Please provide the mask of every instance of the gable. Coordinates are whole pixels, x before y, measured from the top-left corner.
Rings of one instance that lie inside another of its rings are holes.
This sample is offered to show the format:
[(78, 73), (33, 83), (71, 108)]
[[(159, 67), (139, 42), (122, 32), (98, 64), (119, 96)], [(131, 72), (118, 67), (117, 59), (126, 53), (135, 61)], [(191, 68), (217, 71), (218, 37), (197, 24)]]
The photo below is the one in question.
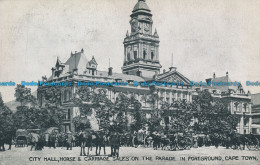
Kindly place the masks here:
[(182, 82), (186, 85), (189, 85), (190, 84), (190, 80), (178, 72), (176, 71), (172, 72), (168, 72), (158, 75), (155, 80), (157, 81), (164, 82)]
[(90, 64), (98, 65), (94, 57), (94, 55), (89, 63)]

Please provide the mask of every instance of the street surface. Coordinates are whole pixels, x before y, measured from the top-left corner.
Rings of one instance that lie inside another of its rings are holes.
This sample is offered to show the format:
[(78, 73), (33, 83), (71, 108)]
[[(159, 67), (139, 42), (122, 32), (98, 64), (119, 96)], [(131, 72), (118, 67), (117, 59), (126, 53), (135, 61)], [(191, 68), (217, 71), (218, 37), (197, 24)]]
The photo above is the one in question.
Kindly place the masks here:
[[(90, 152), (90, 156), (80, 156), (80, 148), (76, 147), (71, 150), (66, 150), (66, 148), (59, 148), (61, 147), (55, 149), (46, 147), (41, 151), (30, 151), (30, 146), (22, 148), (15, 148), (13, 145), (11, 151), (0, 151), (0, 165), (13, 165), (17, 164), (21, 165), (34, 164), (91, 164), (249, 164), (253, 165), (256, 164), (260, 164), (260, 151), (239, 150), (227, 149), (220, 147), (217, 150), (214, 146), (210, 147), (193, 148), (189, 150), (177, 151), (158, 150), (154, 150), (151, 148), (146, 148), (140, 147), (136, 148), (130, 147), (120, 147), (119, 159), (111, 157), (105, 156), (102, 149), (101, 152), (101, 156), (95, 156), (95, 148)], [(110, 149), (108, 146), (106, 149), (107, 154), (110, 154)]]

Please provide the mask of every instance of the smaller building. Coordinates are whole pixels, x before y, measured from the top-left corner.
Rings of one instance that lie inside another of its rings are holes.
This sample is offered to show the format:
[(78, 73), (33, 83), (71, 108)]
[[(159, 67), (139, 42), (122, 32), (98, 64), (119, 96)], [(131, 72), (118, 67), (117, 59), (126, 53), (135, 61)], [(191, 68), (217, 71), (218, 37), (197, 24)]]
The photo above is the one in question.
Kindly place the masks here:
[(260, 134), (260, 93), (256, 93), (258, 94), (253, 94), (251, 95), (252, 103), (252, 115), (253, 113), (252, 120), (252, 134)]
[(195, 90), (197, 91), (202, 90), (206, 90), (211, 93), (212, 97), (215, 98), (219, 98), (224, 99), (228, 101), (229, 105), (228, 109), (230, 110), (231, 114), (238, 115), (240, 119), (240, 121), (237, 126), (237, 132), (241, 134), (248, 134), (252, 133), (252, 119), (254, 115), (252, 112), (251, 107), (251, 96), (249, 92), (247, 94), (244, 90), (240, 82), (234, 81), (231, 80), (227, 71), (225, 76), (218, 77), (217, 78), (215, 73), (214, 73), (212, 78), (208, 78), (205, 83), (209, 84), (211, 85), (206, 85), (198, 86)]

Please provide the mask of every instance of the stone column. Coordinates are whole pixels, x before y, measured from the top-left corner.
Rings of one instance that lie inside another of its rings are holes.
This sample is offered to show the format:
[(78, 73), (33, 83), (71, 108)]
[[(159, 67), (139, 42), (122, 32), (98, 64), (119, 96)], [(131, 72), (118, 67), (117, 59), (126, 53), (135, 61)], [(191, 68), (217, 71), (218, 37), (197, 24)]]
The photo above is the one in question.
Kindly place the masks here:
[(138, 43), (138, 57), (136, 58), (140, 58), (138, 59), (142, 58), (141, 53), (141, 43)]
[(249, 129), (249, 133), (252, 133), (252, 129), (251, 131), (252, 127), (252, 117), (250, 115), (249, 119), (248, 128)]
[(172, 91), (170, 90), (169, 96), (170, 96), (169, 100), (170, 98), (170, 102), (168, 103), (172, 104), (173, 103), (172, 100)]
[(167, 94), (165, 93), (167, 93), (165, 89), (164, 94), (163, 98), (164, 96), (163, 100), (166, 101)]
[[(160, 108), (160, 105), (159, 100), (161, 97), (161, 92), (162, 91), (158, 90), (158, 99), (159, 97), (158, 102), (158, 108)], [(157, 104), (157, 103), (156, 102), (156, 104)], [(157, 105), (156, 106), (157, 108)]]
[(230, 110), (231, 114), (234, 114), (233, 102), (231, 100), (230, 105)]
[(244, 134), (244, 118), (245, 117), (241, 116), (240, 121), (240, 125), (239, 130), (240, 128), (239, 132), (240, 134)]

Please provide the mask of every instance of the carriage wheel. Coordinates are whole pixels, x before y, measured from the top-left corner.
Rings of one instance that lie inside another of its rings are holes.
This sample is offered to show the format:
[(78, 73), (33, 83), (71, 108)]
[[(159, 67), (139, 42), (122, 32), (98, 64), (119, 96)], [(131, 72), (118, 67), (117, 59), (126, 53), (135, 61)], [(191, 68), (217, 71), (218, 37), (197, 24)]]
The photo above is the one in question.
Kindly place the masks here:
[(184, 140), (180, 140), (177, 144), (177, 148), (180, 150), (182, 150), (186, 149), (186, 141)]
[(246, 145), (249, 150), (255, 150), (256, 148), (256, 146), (250, 142), (249, 141)]

